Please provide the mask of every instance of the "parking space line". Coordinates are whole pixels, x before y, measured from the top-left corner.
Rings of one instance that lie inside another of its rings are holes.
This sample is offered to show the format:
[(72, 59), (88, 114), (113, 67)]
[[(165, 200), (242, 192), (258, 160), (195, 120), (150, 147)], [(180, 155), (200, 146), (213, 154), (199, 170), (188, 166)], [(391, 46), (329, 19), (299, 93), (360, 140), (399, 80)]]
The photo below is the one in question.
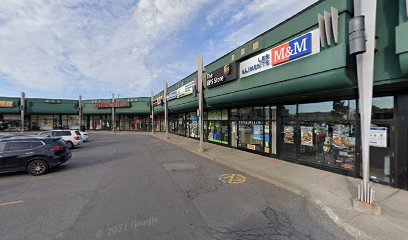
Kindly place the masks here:
[(25, 201), (22, 200), (18, 200), (20, 201), (14, 201), (2, 203), (0, 203), (0, 206), (4, 206), (16, 204), (22, 203)]

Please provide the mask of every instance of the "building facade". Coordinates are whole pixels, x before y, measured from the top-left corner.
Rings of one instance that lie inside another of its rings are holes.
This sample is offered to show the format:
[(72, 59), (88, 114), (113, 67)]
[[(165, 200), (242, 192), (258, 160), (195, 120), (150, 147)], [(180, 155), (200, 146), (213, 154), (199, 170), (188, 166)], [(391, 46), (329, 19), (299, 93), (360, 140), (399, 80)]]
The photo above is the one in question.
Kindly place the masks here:
[[(271, 29), (205, 66), (204, 113), (204, 137), (206, 141), (221, 145), (356, 177), (361, 177), (360, 121), (356, 61), (355, 56), (350, 54), (349, 35), (349, 21), (354, 15), (354, 0), (324, 0), (318, 2)], [(408, 15), (405, 0), (377, 0), (376, 42), (374, 64), (374, 92), (370, 138), (370, 178), (374, 181), (400, 188), (408, 189), (408, 60)], [(197, 111), (198, 99), (196, 92), (197, 71), (167, 88), (167, 99), (163, 99), (163, 91), (155, 95), (151, 104), (150, 98), (118, 99), (115, 119), (117, 130), (151, 131), (152, 126), (157, 131), (164, 131), (164, 100), (167, 100), (169, 132), (187, 137), (198, 138), (199, 132)], [(34, 126), (44, 127), (65, 126), (72, 127), (76, 123), (73, 116), (78, 115), (78, 101), (54, 103), (29, 98), (26, 103), (27, 123), (32, 130)], [(110, 100), (95, 100), (83, 100), (82, 122), (89, 129), (112, 129)], [(0, 104), (0, 121), (8, 121), (10, 126), (18, 129), (19, 109), (19, 99), (1, 98), (5, 102), (14, 102)], [(150, 119), (152, 104), (154, 109), (153, 125)], [(53, 106), (59, 106), (65, 110), (59, 112)]]

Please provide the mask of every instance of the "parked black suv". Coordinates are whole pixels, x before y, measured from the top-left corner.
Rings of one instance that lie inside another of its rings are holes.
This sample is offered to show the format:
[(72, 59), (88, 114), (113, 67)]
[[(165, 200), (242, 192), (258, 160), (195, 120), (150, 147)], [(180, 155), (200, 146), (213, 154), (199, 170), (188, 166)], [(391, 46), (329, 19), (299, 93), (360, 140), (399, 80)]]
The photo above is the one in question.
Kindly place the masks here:
[(71, 158), (71, 153), (68, 149), (66, 143), (60, 138), (52, 138), (33, 136), (11, 136), (0, 139), (0, 172), (2, 173), (6, 172), (25, 171), (33, 175), (41, 175), (46, 173), (51, 168), (59, 165)]

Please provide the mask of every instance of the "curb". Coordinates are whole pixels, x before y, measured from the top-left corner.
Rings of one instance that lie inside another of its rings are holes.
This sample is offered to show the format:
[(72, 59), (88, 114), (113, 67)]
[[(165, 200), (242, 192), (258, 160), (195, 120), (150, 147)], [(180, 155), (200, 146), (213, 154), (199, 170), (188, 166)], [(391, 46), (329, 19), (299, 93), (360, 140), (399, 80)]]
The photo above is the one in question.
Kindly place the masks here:
[(353, 236), (357, 239), (366, 240), (372, 240), (373, 238), (368, 235), (364, 232), (354, 227), (340, 219), (340, 218), (330, 207), (325, 204), (319, 199), (301, 190), (292, 187), (288, 185), (283, 183), (261, 175), (250, 170), (218, 160), (216, 158), (206, 154), (195, 151), (180, 144), (167, 140), (156, 135), (150, 135), (164, 142), (178, 146), (184, 149), (197, 155), (201, 156), (225, 166), (245, 173), (251, 176), (260, 180), (271, 184), (296, 194), (306, 199), (315, 204), (326, 213), (328, 217), (352, 236)]

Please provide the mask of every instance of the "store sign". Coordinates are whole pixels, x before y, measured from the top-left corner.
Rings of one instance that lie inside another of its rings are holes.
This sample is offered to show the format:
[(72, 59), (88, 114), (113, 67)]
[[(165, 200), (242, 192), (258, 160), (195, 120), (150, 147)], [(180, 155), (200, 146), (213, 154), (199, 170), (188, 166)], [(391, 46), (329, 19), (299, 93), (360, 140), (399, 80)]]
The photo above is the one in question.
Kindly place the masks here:
[(12, 101), (0, 101), (0, 107), (3, 108), (13, 108), (14, 106), (14, 102)]
[(19, 115), (4, 115), (3, 118), (3, 120), (8, 121), (19, 121), (21, 120), (21, 116)]
[(375, 147), (387, 148), (387, 128), (385, 127), (371, 127), (370, 132), (369, 142), (370, 146)]
[(161, 105), (162, 99), (163, 101), (163, 96), (158, 97), (154, 102), (154, 105), (158, 106)]
[(301, 36), (291, 40), (279, 46), (266, 51), (240, 63), (240, 78), (246, 77), (266, 70), (270, 69), (279, 65), (300, 59), (320, 52), (319, 29), (316, 29)]
[(194, 81), (192, 81), (183, 86), (177, 89), (177, 98), (181, 98), (188, 95), (192, 94), (193, 92)]
[(130, 102), (115, 102), (113, 105), (113, 102), (109, 102), (105, 103), (95, 103), (95, 107), (99, 109), (104, 108), (112, 108), (114, 106), (116, 108), (126, 108), (131, 106)]
[(219, 68), (214, 71), (210, 73), (206, 74), (206, 83), (207, 87), (213, 87), (234, 80), (236, 80), (238, 76), (237, 71), (237, 64), (238, 63), (234, 62), (233, 63), (225, 65), (224, 67)]
[(169, 101), (173, 100), (177, 98), (177, 90), (170, 92), (167, 96), (167, 101)]

